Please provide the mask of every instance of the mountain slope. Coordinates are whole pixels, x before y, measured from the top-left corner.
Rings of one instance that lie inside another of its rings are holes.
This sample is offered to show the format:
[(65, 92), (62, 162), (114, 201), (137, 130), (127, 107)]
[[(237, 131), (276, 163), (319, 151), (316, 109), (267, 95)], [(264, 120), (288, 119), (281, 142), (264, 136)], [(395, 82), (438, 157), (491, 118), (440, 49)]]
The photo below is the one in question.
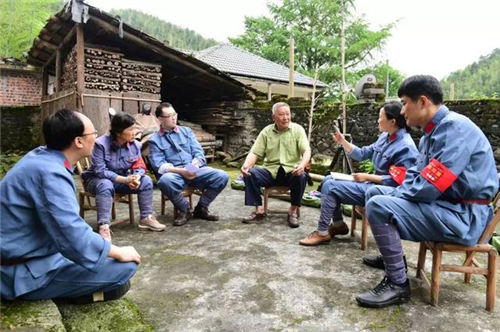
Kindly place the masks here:
[(167, 22), (155, 16), (131, 9), (112, 9), (109, 13), (120, 16), (124, 22), (154, 37), (172, 47), (184, 50), (191, 50), (195, 51), (207, 48), (217, 44), (216, 40), (203, 38), (201, 35), (191, 30), (183, 28)]

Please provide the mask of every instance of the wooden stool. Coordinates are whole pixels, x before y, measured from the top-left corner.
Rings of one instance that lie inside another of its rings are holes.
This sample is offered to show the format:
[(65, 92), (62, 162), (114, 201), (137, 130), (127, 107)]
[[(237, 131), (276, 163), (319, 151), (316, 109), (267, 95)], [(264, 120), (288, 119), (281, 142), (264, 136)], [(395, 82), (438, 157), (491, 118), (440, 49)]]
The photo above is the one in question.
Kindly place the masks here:
[[(193, 210), (193, 206), (192, 195), (195, 194), (199, 196), (203, 195), (202, 194), (201, 190), (198, 189), (193, 187), (188, 187), (182, 191), (182, 193), (184, 197), (188, 197), (189, 203), (189, 208), (191, 212)], [(167, 196), (163, 195), (163, 192), (161, 195), (161, 215), (165, 215), (166, 205), (166, 201), (168, 201), (169, 200)]]
[[(117, 225), (127, 221), (131, 224), (135, 223), (134, 222), (134, 217), (133, 194), (114, 194), (111, 215), (111, 226)], [(82, 190), (78, 193), (79, 195), (80, 215), (83, 219), (85, 215), (85, 211), (91, 210), (98, 211), (95, 203), (95, 195), (91, 194), (92, 193), (86, 191), (81, 176), (84, 171), (90, 167), (90, 163), (88, 158), (83, 158), (82, 160), (77, 162), (76, 166), (79, 173), (82, 187)], [(129, 219), (116, 220), (116, 203), (120, 203), (127, 204), (129, 209)], [(93, 199), (93, 203), (91, 199)]]
[[(288, 209), (286, 210), (269, 210), (269, 197), (290, 199), (290, 192), (289, 187), (285, 186), (271, 186), (269, 187), (265, 187), (264, 192), (264, 211), (267, 216), (270, 213), (277, 213), (288, 214)], [(300, 206), (297, 210), (297, 215), (300, 216)]]
[[(420, 243), (420, 248), (418, 256), (417, 271), (416, 277), (424, 280), (431, 290), (430, 301), (433, 306), (438, 305), (438, 296), (440, 288), (440, 275), (442, 271), (455, 272), (464, 273), (464, 282), (469, 283), (473, 274), (482, 274), (486, 279), (486, 310), (492, 312), (494, 308), (496, 293), (497, 267), (497, 259), (498, 253), (496, 248), (487, 243), (491, 237), (500, 220), (500, 194), (498, 194), (494, 202), (495, 209), (495, 213), (483, 232), (476, 245), (470, 246), (465, 246), (457, 244), (432, 242), (428, 241)], [(442, 255), (443, 251), (454, 252), (461, 252), (465, 253), (465, 262), (461, 265), (454, 265), (442, 264)], [(431, 281), (429, 281), (425, 273), (425, 261), (427, 249), (431, 251), (433, 256), (432, 265)], [(488, 256), (488, 262), (486, 268), (480, 266), (474, 258), (476, 253), (486, 253)]]

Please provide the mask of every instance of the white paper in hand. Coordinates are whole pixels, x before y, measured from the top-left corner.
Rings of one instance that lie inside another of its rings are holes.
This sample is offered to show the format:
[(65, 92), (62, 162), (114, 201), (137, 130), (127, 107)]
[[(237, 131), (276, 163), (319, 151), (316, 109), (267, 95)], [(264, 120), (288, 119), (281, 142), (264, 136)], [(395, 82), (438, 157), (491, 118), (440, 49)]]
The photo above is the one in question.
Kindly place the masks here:
[(345, 173), (334, 172), (330, 172), (330, 176), (331, 175), (333, 179), (338, 180), (350, 181), (354, 181), (354, 179), (352, 175), (344, 174)]
[(186, 170), (192, 173), (197, 173), (200, 169), (197, 167), (191, 164), (189, 164), (185, 167), (186, 169)]

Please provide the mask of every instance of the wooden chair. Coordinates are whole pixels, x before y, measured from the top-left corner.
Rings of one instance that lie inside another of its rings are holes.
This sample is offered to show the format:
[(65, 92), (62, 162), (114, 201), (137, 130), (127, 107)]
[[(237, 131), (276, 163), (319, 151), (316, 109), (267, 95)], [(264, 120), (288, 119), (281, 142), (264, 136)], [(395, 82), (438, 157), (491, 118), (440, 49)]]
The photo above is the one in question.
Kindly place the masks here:
[[(201, 190), (198, 189), (193, 187), (188, 187), (182, 191), (182, 193), (184, 197), (188, 197), (190, 209), (191, 212), (193, 209), (193, 204), (192, 195), (195, 194), (199, 196), (203, 195), (202, 194)], [(166, 201), (168, 201), (169, 200), (167, 196), (165, 196), (162, 192), (161, 197), (161, 215), (165, 215), (166, 205)], [(175, 214), (175, 209), (174, 211), (174, 216)]]
[[(269, 197), (280, 198), (290, 199), (290, 192), (289, 187), (285, 186), (272, 186), (268, 187), (264, 187), (264, 211), (267, 216), (270, 213), (277, 213), (288, 214), (288, 209), (286, 210), (270, 210), (269, 207)], [(300, 216), (300, 208), (298, 208), (297, 211), (298, 216)]]
[(367, 246), (368, 238), (368, 234), (369, 226), (368, 221), (365, 214), (365, 208), (362, 206), (358, 206), (354, 205), (352, 206), (351, 221), (351, 228), (350, 233), (353, 238), (355, 235), (357, 219), (357, 217), (358, 213), (361, 217), (362, 223), (361, 229), (360, 248), (362, 250), (366, 250)]
[[(432, 242), (428, 241), (420, 243), (420, 247), (417, 266), (417, 277), (424, 280), (431, 290), (430, 301), (433, 306), (438, 305), (438, 296), (440, 288), (440, 275), (442, 271), (455, 272), (464, 273), (464, 282), (469, 283), (473, 274), (478, 274), (483, 275), (486, 279), (486, 310), (492, 312), (494, 309), (494, 305), (496, 293), (497, 265), (497, 258), (498, 254), (496, 248), (486, 242), (491, 238), (491, 237), (500, 220), (500, 192), (494, 200), (495, 213), (487, 225), (476, 245), (470, 246), (465, 246), (457, 244)], [(465, 262), (461, 265), (454, 265), (442, 264), (442, 255), (443, 251), (456, 252), (465, 252)], [(424, 271), (426, 254), (427, 250), (431, 251), (433, 256), (432, 265), (431, 281), (430, 283)], [(486, 253), (488, 256), (487, 268), (481, 267), (474, 257), (476, 253)]]
[[(116, 193), (113, 198), (112, 213), (111, 218), (112, 216), (111, 226), (113, 226), (128, 221), (132, 224), (134, 223), (134, 217), (133, 194), (120, 194)], [(77, 162), (76, 166), (80, 175), (82, 189), (79, 193), (80, 215), (83, 219), (85, 215), (85, 211), (92, 210), (96, 211), (95, 196), (89, 192), (86, 191), (81, 176), (84, 171), (90, 167), (90, 162), (88, 158), (84, 158)], [(129, 208), (129, 219), (116, 220), (116, 203), (120, 203), (127, 204)], [(91, 199), (94, 199), (93, 203)]]

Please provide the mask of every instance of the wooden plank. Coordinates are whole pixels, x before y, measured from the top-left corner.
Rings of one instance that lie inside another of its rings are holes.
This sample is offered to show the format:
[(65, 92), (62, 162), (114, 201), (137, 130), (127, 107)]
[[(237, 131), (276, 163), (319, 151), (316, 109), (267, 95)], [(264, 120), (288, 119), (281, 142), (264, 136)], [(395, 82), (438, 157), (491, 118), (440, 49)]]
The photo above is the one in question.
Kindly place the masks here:
[(58, 48), (56, 51), (55, 73), (55, 79), (54, 84), (55, 92), (59, 92), (61, 87), (61, 50)]
[(83, 109), (83, 97), (82, 95), (84, 91), (84, 83), (85, 85), (84, 76), (84, 35), (83, 26), (80, 22), (76, 26), (76, 53), (77, 75), (77, 95), (78, 109)]
[[(123, 111), (132, 115), (135, 115), (140, 112), (140, 107), (139, 109), (140, 102), (136, 100), (124, 100), (123, 103)], [(123, 94), (124, 97), (128, 97), (137, 98), (137, 99), (141, 98), (140, 92), (132, 91), (124, 91)]]
[[(82, 112), (92, 121), (96, 129), (100, 135), (106, 134), (109, 129), (109, 119), (108, 110), (110, 106), (110, 98), (105, 98), (83, 97), (84, 101), (83, 108)], [(92, 89), (86, 89), (85, 91), (93, 94), (100, 95), (109, 95), (109, 91), (103, 91)]]

